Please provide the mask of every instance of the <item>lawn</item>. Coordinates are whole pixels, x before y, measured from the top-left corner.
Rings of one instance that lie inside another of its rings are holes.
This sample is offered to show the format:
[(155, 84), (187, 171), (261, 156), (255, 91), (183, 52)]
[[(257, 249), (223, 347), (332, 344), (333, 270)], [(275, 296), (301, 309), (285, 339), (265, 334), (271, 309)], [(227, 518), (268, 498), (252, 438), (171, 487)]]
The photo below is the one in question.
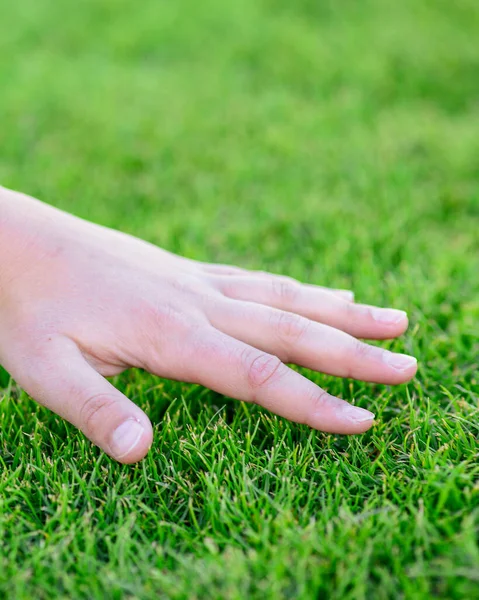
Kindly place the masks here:
[(155, 441), (149, 456), (137, 466), (122, 466), (106, 457), (73, 428), (29, 399), (4, 372), (0, 374), (0, 598), (173, 599), (325, 598), (342, 600), (455, 598), (479, 599), (479, 44), (479, 6), (476, 1), (374, 0), (202, 0), (115, 0), (20, 0), (2, 3), (0, 18), (0, 184), (15, 188), (94, 221), (129, 232), (191, 258), (270, 270), (313, 283), (353, 289), (359, 301), (407, 309), (411, 326), (404, 338), (383, 345), (417, 355), (421, 368), (413, 383), (395, 388), (336, 379), (312, 372), (307, 375), (330, 391), (377, 413), (377, 425), (365, 435), (350, 438), (319, 433), (204, 389), (130, 370), (114, 382), (147, 412), (155, 425)]

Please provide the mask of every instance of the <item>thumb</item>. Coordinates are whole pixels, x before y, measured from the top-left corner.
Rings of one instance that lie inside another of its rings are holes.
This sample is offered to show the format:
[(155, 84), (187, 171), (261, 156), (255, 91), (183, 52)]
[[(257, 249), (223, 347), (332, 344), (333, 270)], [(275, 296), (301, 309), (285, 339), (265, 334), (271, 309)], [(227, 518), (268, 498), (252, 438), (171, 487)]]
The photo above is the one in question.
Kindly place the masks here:
[(33, 365), (16, 380), (35, 400), (67, 420), (82, 431), (90, 440), (119, 462), (127, 464), (137, 462), (146, 455), (151, 445), (153, 433), (151, 424), (146, 414), (91, 367), (73, 341), (63, 336), (49, 339), (42, 348), (41, 353), (35, 357)]

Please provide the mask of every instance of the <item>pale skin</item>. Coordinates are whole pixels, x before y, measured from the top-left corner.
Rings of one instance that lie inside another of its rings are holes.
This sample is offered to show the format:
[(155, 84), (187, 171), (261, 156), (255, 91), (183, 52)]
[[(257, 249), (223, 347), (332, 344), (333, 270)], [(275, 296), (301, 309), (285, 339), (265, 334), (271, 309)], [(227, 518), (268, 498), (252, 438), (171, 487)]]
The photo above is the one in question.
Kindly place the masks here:
[(343, 434), (359, 434), (369, 429), (374, 423), (374, 414), (334, 397), (285, 364), (292, 363), (336, 376), (393, 385), (409, 381), (416, 374), (417, 362), (413, 357), (387, 351), (358, 339), (392, 339), (405, 332), (409, 323), (405, 312), (356, 304), (351, 292), (303, 284), (286, 277), (221, 265), (206, 264), (180, 257), (134, 237), (84, 221), (27, 196), (0, 187), (0, 362), (32, 397), (80, 429), (95, 444), (121, 463), (133, 463), (145, 457), (153, 441), (152, 426), (146, 414), (105, 379), (134, 366), (162, 377), (200, 384), (236, 399), (259, 404), (278, 415), (321, 431)]

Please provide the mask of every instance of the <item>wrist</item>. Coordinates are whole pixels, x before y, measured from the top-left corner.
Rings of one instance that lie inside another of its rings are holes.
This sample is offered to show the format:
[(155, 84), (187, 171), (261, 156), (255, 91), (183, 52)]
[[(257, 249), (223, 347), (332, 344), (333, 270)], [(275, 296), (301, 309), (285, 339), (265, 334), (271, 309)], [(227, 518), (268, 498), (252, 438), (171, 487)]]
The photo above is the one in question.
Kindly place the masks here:
[(28, 254), (28, 249), (40, 227), (41, 221), (46, 217), (42, 218), (41, 203), (25, 195), (0, 187), (0, 286), (5, 286), (17, 273), (22, 271), (22, 257)]

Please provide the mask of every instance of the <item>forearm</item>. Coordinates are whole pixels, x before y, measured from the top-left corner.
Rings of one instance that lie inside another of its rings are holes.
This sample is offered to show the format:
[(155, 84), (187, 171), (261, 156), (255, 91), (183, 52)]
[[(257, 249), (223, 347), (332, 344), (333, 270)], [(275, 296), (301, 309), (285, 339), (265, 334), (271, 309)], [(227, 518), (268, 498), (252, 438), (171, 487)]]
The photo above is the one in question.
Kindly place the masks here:
[(7, 282), (15, 268), (16, 257), (18, 256), (19, 250), (25, 242), (21, 224), (26, 222), (27, 216), (27, 204), (25, 198), (0, 186), (0, 286), (3, 287)]

